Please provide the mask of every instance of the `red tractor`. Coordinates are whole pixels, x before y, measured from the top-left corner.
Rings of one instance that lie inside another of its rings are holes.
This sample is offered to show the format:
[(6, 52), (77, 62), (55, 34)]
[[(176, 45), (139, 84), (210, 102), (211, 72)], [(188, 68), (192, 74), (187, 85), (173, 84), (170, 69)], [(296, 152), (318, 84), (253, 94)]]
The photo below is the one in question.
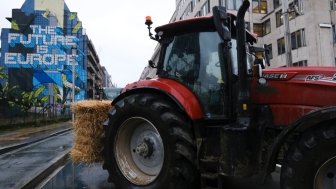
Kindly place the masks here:
[[(245, 0), (239, 10), (236, 16), (226, 13), (223, 7), (213, 7), (213, 16), (180, 21), (157, 27), (155, 36), (150, 32), (152, 21), (146, 20), (150, 37), (159, 42), (159, 57), (157, 62), (150, 61), (149, 65), (157, 69), (156, 78), (140, 80), (125, 87), (122, 92), (113, 102), (113, 108), (109, 113), (109, 118), (104, 125), (105, 132), (104, 143), (104, 168), (108, 170), (110, 180), (120, 189), (135, 189), (194, 188), (221, 187), (221, 177), (236, 177), (240, 178), (255, 177), (263, 181), (275, 170), (277, 164), (281, 166), (280, 189), (336, 189), (336, 68), (314, 67), (262, 69), (267, 59), (267, 49), (252, 46), (256, 41), (255, 37), (245, 30), (244, 16), (249, 6), (249, 1)], [(259, 52), (266, 54), (265, 58), (256, 58)]]

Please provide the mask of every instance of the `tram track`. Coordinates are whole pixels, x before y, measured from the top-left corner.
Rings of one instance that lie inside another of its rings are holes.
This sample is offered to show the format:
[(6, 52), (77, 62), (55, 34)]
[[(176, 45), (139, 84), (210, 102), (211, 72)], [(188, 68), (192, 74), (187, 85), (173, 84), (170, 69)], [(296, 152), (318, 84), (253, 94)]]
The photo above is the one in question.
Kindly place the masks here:
[(58, 169), (66, 164), (69, 160), (69, 153), (65, 153), (65, 154), (61, 156), (53, 162), (49, 166), (23, 186), (22, 189), (41, 188), (43, 188), (43, 184), (41, 187), (41, 183), (42, 183), (51, 175)]
[(39, 142), (43, 141), (56, 136), (63, 134), (67, 132), (71, 132), (72, 128), (67, 128), (53, 133), (46, 136), (44, 136), (41, 138), (40, 138), (33, 140), (19, 143), (7, 146), (0, 148), (0, 155), (2, 155), (13, 151), (18, 150), (27, 146), (32, 145)]
[(29, 141), (5, 147), (0, 149), (0, 171), (7, 173), (0, 175), (0, 188), (4, 189), (9, 188), (13, 189), (26, 188), (35, 188), (56, 170), (65, 164), (69, 159), (69, 154), (73, 141), (73, 136), (72, 129), (68, 128), (43, 136), (33, 139)]

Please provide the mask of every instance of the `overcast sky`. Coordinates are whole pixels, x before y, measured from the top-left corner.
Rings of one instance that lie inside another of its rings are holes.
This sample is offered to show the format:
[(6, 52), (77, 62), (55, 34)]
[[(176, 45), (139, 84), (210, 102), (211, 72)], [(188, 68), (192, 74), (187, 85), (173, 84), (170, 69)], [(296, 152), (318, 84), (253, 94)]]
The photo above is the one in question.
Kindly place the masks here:
[[(123, 87), (128, 83), (133, 82), (138, 80), (143, 69), (146, 65), (152, 54), (156, 45), (155, 41), (149, 39), (148, 32), (145, 22), (145, 17), (148, 15), (152, 16), (153, 24), (154, 27), (168, 23), (175, 9), (175, 0), (137, 0), (131, 1), (109, 0), (65, 0), (71, 12), (78, 12), (78, 17), (82, 22), (88, 36), (92, 40), (100, 59), (101, 65), (105, 66), (107, 70), (112, 77), (112, 82), (117, 84), (118, 87)], [(25, 0), (1, 0), (0, 13), (0, 28), (10, 28), (10, 23), (4, 18), (11, 17), (11, 9), (20, 8)]]

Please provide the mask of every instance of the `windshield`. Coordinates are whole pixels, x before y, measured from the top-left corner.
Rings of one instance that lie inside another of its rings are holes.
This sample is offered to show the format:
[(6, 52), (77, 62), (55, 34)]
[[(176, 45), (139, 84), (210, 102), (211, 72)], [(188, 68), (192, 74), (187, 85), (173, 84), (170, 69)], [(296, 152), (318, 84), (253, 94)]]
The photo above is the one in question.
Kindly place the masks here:
[(221, 41), (221, 39), (217, 32), (196, 32), (177, 36), (175, 36), (171, 43), (168, 44), (165, 51), (164, 62), (161, 75), (167, 77), (177, 80), (186, 85), (197, 95), (199, 100), (202, 105), (206, 117), (210, 118), (224, 115), (224, 99), (222, 89), (225, 83), (223, 73), (219, 59), (218, 50), (218, 46)]
[[(232, 62), (232, 72), (233, 74), (238, 76), (238, 65), (237, 48), (237, 42), (236, 40), (232, 40), (232, 48), (231, 52)], [(249, 51), (249, 49), (248, 45), (246, 45), (247, 59), (247, 73), (251, 73), (252, 72), (252, 68), (254, 57)]]

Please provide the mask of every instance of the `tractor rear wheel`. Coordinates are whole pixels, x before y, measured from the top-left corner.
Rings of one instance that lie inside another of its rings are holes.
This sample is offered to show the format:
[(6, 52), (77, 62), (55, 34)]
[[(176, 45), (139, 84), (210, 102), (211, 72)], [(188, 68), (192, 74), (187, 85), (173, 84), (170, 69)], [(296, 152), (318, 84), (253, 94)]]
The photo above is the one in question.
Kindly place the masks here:
[(336, 125), (331, 127), (317, 128), (303, 135), (299, 141), (290, 148), (287, 154), (281, 170), (281, 189), (329, 189), (336, 188)]
[(168, 100), (164, 100), (162, 96), (151, 94), (133, 94), (116, 103), (116, 104), (109, 114), (109, 119), (106, 125), (105, 135), (104, 158), (104, 167), (108, 170), (110, 179), (116, 186), (116, 188), (130, 189), (135, 188), (139, 189), (174, 188), (196, 188), (197, 173), (195, 162), (195, 149), (193, 137), (191, 130), (191, 124), (181, 112), (177, 111), (177, 107)]

